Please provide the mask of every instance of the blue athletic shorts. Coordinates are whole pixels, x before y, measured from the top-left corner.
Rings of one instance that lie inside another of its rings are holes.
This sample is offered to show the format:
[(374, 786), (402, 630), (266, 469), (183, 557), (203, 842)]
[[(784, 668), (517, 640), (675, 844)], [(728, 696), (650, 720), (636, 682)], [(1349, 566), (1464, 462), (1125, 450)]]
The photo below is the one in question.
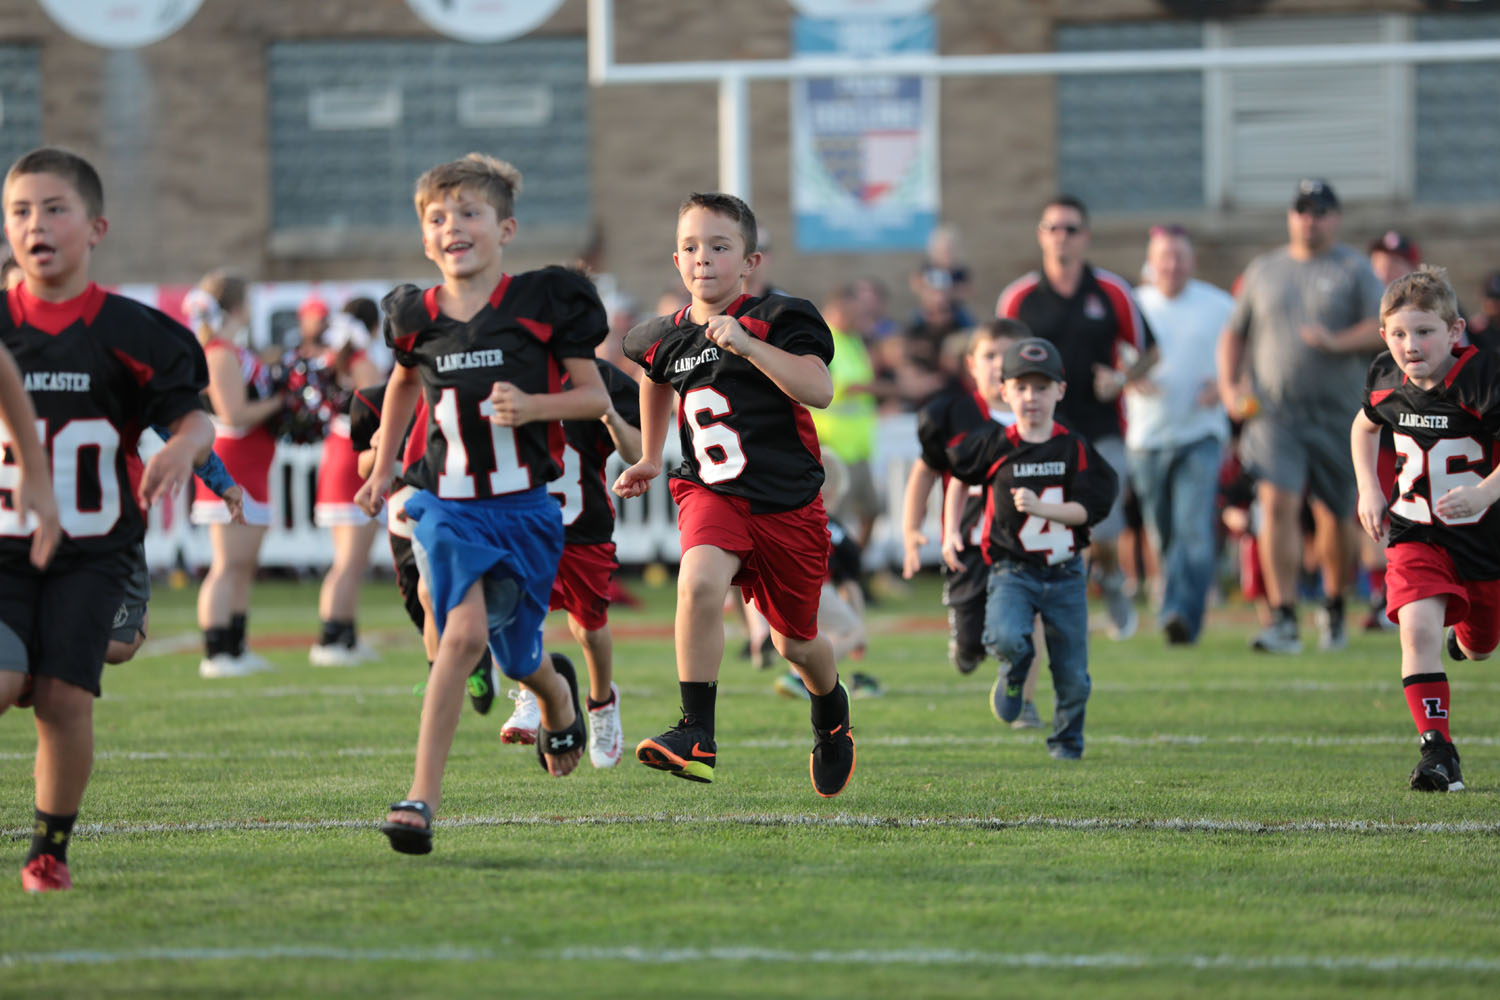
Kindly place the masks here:
[(473, 585), (482, 581), (489, 621), (489, 643), (492, 654), (506, 676), (517, 681), (537, 670), (542, 652), (542, 632), (556, 571), (563, 549), (564, 532), (558, 503), (543, 487), (487, 500), (444, 501), (425, 491), (416, 492), (406, 503), (406, 518), (414, 523), (413, 550), (420, 572), (431, 593), (436, 624), (441, 632), (452, 609), (458, 606)]

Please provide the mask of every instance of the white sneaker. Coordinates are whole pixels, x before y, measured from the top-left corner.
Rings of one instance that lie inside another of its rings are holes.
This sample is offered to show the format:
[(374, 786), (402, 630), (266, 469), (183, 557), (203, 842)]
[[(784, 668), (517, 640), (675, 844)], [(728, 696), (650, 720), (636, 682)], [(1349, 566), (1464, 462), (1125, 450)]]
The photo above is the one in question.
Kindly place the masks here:
[(528, 688), (506, 692), (515, 703), (515, 708), (502, 727), (500, 738), (502, 743), (532, 745), (536, 743), (540, 719), (539, 704), (535, 696)]
[(270, 664), (262, 659), (257, 663), (242, 656), (238, 657), (228, 654), (218, 654), (212, 657), (201, 659), (199, 666), (200, 677), (207, 679), (215, 679), (247, 676), (266, 671), (271, 669)]
[(309, 661), (313, 666), (326, 667), (351, 667), (359, 665), (365, 658), (359, 653), (359, 647), (349, 647), (337, 643), (333, 644), (314, 644), (309, 651)]
[(589, 732), (589, 751), (591, 762), (595, 768), (615, 767), (622, 758), (623, 738), (619, 708), (620, 695), (617, 686), (611, 683), (611, 699), (607, 705), (587, 708)]
[(1123, 577), (1117, 572), (1103, 576), (1101, 586), (1105, 600), (1108, 621), (1106, 633), (1112, 640), (1123, 641), (1132, 637), (1138, 629), (1139, 618), (1132, 599), (1125, 591)]
[(247, 647), (237, 658), (248, 672), (264, 672), (273, 670), (273, 664), (264, 657), (251, 650)]

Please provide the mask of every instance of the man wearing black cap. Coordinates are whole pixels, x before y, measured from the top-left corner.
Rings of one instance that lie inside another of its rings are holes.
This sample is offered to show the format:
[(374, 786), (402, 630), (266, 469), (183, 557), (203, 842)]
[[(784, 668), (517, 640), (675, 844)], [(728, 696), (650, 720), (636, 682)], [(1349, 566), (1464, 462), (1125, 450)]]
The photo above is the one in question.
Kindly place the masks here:
[(1256, 257), (1247, 268), (1235, 309), (1218, 344), (1219, 391), (1232, 417), (1246, 421), (1240, 444), (1241, 463), (1257, 481), (1257, 497), (1262, 511), (1261, 563), (1276, 619), (1252, 640), (1253, 649), (1274, 653), (1301, 652), (1295, 606), (1302, 551), (1300, 516), (1304, 493), (1311, 501), (1326, 603), (1319, 615), (1320, 649), (1338, 649), (1347, 644), (1343, 600), (1357, 543), (1353, 514), (1357, 493), (1348, 447), (1349, 416), (1360, 407), (1370, 356), (1381, 349), (1377, 314), (1383, 289), (1365, 256), (1335, 240), (1341, 217), (1339, 200), (1326, 180), (1302, 179), (1287, 214), (1289, 244)]
[(1417, 245), (1404, 234), (1396, 230), (1389, 230), (1370, 243), (1367, 251), (1372, 268), (1380, 283), (1385, 286), (1413, 271), (1421, 264), (1421, 256)]

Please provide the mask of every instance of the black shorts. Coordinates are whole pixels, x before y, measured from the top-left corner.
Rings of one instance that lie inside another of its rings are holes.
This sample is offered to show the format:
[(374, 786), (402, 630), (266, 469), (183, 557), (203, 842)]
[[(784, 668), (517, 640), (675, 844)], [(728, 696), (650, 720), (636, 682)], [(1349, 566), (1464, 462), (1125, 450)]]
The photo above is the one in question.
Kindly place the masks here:
[[(11, 647), (12, 653), (0, 667), (61, 679), (99, 696), (101, 677), (113, 621), (125, 593), (125, 582), (132, 571), (133, 548), (103, 557), (93, 557), (38, 572), (28, 563), (14, 563), (0, 568), (0, 623), (18, 641), (0, 643), (0, 648)], [(26, 664), (12, 662), (21, 649), (25, 652)]]
[(943, 600), (948, 609), (950, 639), (965, 659), (982, 659), (986, 653), (982, 640), (987, 603), (988, 567), (978, 546), (970, 546), (959, 554), (965, 570), (957, 574), (944, 567), (945, 578)]
[(390, 532), (389, 539), (398, 587), (402, 596), (405, 609), (419, 632), (423, 631), (425, 623), (425, 612), (418, 595), (419, 572), (412, 548), (412, 538)]
[(145, 635), (147, 611), (151, 595), (150, 574), (143, 543), (131, 551), (132, 570), (125, 581), (124, 597), (114, 616), (110, 640), (128, 644)]

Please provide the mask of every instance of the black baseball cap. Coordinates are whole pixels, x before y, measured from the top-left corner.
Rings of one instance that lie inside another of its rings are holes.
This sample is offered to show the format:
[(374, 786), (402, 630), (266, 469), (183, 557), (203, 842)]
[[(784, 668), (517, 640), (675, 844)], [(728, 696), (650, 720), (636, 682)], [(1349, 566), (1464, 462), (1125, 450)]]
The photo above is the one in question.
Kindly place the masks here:
[(1332, 188), (1327, 181), (1317, 178), (1303, 178), (1298, 183), (1292, 207), (1299, 212), (1309, 208), (1324, 211), (1338, 211), (1340, 207), (1339, 201)]
[(1019, 340), (1010, 346), (1003, 357), (1001, 374), (1003, 379), (1013, 379), (1028, 374), (1041, 374), (1057, 382), (1065, 382), (1063, 365), (1055, 345), (1042, 338), (1031, 337)]

